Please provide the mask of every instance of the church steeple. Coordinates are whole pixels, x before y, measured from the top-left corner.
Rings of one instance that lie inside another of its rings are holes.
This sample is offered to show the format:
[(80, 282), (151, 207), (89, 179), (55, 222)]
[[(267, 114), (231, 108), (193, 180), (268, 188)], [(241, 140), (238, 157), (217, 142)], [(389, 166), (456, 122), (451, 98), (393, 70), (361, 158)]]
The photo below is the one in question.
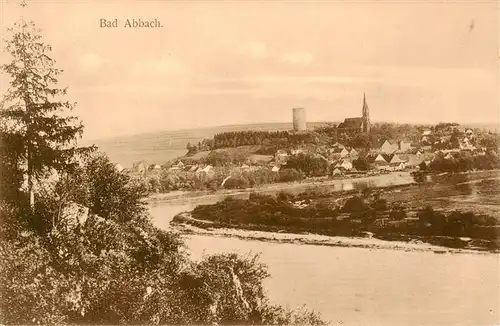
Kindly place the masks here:
[(363, 99), (362, 115), (363, 123), (363, 132), (369, 133), (370, 131), (371, 126), (369, 114), (369, 109), (366, 100), (366, 95), (364, 92)]

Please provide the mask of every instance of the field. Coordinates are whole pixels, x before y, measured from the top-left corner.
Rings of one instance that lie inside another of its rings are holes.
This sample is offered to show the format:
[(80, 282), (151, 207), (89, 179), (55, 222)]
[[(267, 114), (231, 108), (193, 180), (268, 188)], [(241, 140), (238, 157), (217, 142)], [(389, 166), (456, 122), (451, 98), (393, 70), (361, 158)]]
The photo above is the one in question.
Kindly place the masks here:
[[(261, 146), (239, 146), (241, 147), (231, 148), (216, 149), (215, 151), (219, 152), (223, 151), (228, 153), (230, 157), (241, 154), (248, 158), (251, 162), (258, 163), (267, 163), (272, 160), (273, 156), (269, 155), (265, 155), (255, 154), (255, 153)], [(201, 160), (205, 158), (211, 151), (202, 151), (188, 157), (191, 159), (196, 160)]]
[[(216, 133), (248, 130), (267, 131), (292, 130), (292, 123), (263, 123), (261, 124), (232, 125), (204, 128), (189, 129), (172, 131), (165, 131), (135, 135), (96, 140), (92, 141), (86, 141), (84, 145), (91, 144), (95, 144), (115, 162), (120, 164), (125, 167), (131, 167), (134, 162), (144, 160), (151, 164), (163, 164), (168, 161), (187, 154), (186, 146), (188, 142), (195, 144), (205, 138), (212, 138)], [(310, 129), (327, 124), (326, 122), (312, 122), (307, 124)]]

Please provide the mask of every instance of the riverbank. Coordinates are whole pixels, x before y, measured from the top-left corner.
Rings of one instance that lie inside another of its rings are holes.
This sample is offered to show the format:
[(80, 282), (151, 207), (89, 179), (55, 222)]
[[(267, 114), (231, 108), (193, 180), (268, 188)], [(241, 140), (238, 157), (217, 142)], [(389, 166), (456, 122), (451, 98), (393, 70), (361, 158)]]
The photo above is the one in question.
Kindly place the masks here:
[(320, 313), (332, 325), (407, 325), (411, 326), (432, 325), (448, 326), (461, 325), (496, 325), (500, 322), (498, 287), (499, 255), (475, 253), (469, 254), (447, 253), (437, 254), (432, 251), (377, 249), (302, 244), (298, 242), (282, 243), (224, 236), (183, 234), (187, 250), (193, 260), (200, 260), (209, 255), (221, 253), (259, 254), (259, 261), (266, 265), (271, 276), (263, 282), (271, 302), (298, 309), (303, 305)]
[(327, 236), (315, 234), (307, 234), (283, 233), (227, 228), (213, 228), (208, 225), (204, 228), (194, 226), (190, 224), (173, 222), (171, 225), (173, 231), (185, 236), (194, 235), (199, 235), (215, 237), (234, 238), (244, 240), (258, 241), (276, 243), (289, 243), (293, 244), (352, 248), (395, 250), (411, 252), (433, 252), (437, 254), (475, 254), (479, 255), (498, 254), (500, 251), (491, 252), (466, 249), (449, 248), (425, 243), (419, 240), (403, 241), (391, 241), (374, 238), (367, 234), (367, 237), (345, 237)]
[(392, 172), (392, 173), (337, 179), (307, 179), (300, 182), (267, 184), (257, 187), (242, 189), (232, 189), (212, 191), (176, 191), (165, 193), (152, 194), (146, 199), (150, 203), (178, 200), (193, 198), (204, 198), (230, 196), (238, 196), (247, 195), (253, 192), (268, 194), (277, 193), (281, 191), (296, 193), (320, 187), (324, 187), (330, 191), (334, 190), (341, 191), (351, 190), (354, 188), (353, 183), (362, 186), (359, 188), (376, 188), (385, 187), (393, 185), (403, 185), (416, 183), (409, 172)]

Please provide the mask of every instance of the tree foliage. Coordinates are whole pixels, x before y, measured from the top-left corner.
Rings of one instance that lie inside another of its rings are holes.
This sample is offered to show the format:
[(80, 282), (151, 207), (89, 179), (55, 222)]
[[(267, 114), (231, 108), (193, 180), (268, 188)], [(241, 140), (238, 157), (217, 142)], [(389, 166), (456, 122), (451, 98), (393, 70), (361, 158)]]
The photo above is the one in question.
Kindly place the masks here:
[(107, 219), (111, 219), (116, 221), (125, 222), (144, 216), (146, 212), (146, 203), (142, 200), (149, 194), (146, 185), (130, 178), (127, 174), (118, 171), (106, 155), (97, 153), (85, 159), (82, 165), (77, 168), (74, 172), (66, 173), (56, 185), (55, 190), (57, 197), (67, 202), (71, 201), (88, 207), (91, 213), (95, 214)]
[[(15, 165), (20, 173), (26, 177), (28, 189), (30, 193), (30, 202), (33, 206), (33, 187), (35, 180), (39, 181), (54, 171), (68, 170), (77, 165), (74, 159), (76, 154), (88, 150), (76, 147), (75, 140), (82, 134), (83, 126), (77, 117), (62, 114), (62, 110), (71, 111), (75, 103), (59, 99), (66, 94), (66, 88), (57, 88), (58, 76), (62, 71), (54, 67), (55, 61), (49, 55), (51, 47), (44, 43), (39, 31), (33, 23), (27, 23), (23, 21), (15, 24), (14, 28), (10, 29), (11, 38), (6, 41), (6, 49), (12, 57), (12, 61), (1, 66), (2, 71), (10, 77), (9, 87), (2, 100), (0, 114), (0, 127), (3, 134), (2, 138), (10, 143), (10, 153), (15, 161), (4, 165), (9, 166)], [(19, 180), (17, 177), (12, 187), (20, 188)]]
[(305, 154), (301, 154), (289, 157), (285, 166), (288, 169), (294, 169), (298, 171), (301, 171), (308, 176), (321, 176), (325, 175), (328, 167), (328, 163), (326, 159), (320, 157), (316, 157), (312, 155)]

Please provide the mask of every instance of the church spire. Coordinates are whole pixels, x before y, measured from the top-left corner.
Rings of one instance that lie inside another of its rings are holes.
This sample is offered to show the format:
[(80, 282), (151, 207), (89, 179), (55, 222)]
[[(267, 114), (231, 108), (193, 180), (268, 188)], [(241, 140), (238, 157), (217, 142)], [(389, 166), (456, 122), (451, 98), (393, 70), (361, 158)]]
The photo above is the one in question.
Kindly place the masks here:
[(362, 117), (363, 121), (363, 132), (369, 133), (370, 131), (371, 126), (369, 114), (369, 109), (366, 100), (366, 95), (364, 92), (363, 97)]

